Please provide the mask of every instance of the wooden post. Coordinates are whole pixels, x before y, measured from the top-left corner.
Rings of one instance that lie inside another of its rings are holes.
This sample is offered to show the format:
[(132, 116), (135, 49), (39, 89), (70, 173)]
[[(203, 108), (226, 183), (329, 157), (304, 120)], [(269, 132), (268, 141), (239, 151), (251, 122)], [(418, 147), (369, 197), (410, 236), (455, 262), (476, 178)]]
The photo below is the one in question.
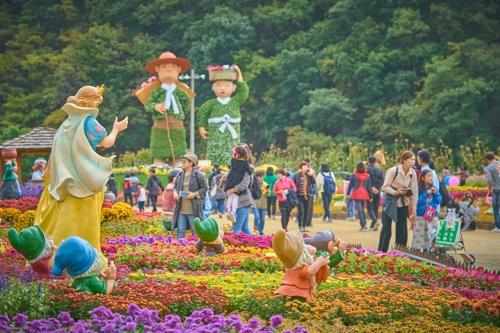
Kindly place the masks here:
[(22, 175), (22, 151), (18, 150), (18, 153), (16, 158), (17, 170), (16, 174), (18, 175), (18, 179), (20, 186), (23, 182)]

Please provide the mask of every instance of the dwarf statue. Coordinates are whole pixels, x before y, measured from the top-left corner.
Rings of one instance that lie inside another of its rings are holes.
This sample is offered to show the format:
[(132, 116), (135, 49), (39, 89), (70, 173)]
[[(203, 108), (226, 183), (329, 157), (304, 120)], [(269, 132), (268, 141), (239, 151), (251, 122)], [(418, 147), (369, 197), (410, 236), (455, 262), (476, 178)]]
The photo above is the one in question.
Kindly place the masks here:
[(328, 255), (329, 259), (329, 265), (330, 269), (338, 265), (345, 257), (345, 252), (347, 244), (343, 241), (335, 238), (334, 232), (330, 231), (319, 231), (311, 237), (305, 237), (303, 242), (307, 245), (310, 245), (316, 248), (317, 252), (323, 255)]
[(178, 79), (180, 74), (187, 71), (191, 68), (190, 62), (186, 59), (178, 57), (173, 52), (163, 52), (158, 59), (148, 62), (145, 66), (146, 71), (150, 73), (158, 76), (158, 80), (152, 82), (136, 92), (136, 96), (145, 104), (146, 111), (151, 112), (154, 120), (151, 134), (150, 145), (151, 155), (156, 165), (163, 163), (167, 160), (174, 160), (178, 157), (182, 156), (187, 152), (186, 133), (184, 125), (184, 121), (189, 110), (190, 100), (195, 95), (184, 84), (180, 83)]
[(82, 238), (74, 236), (68, 238), (62, 241), (58, 248), (51, 238), (45, 236), (38, 224), (24, 229), (19, 233), (11, 227), (8, 231), (8, 237), (11, 244), (30, 264), (34, 272), (43, 278), (48, 278), (51, 272), (55, 276), (61, 276), (64, 270), (73, 280), (72, 287), (78, 291), (84, 291), (96, 294), (110, 294), (113, 289), (116, 278), (116, 267), (112, 261), (106, 270), (107, 263), (102, 254), (92, 247), (90, 243)]
[(37, 158), (34, 162), (34, 164), (32, 168), (33, 169), (33, 173), (31, 177), (31, 181), (43, 181), (43, 176), (47, 165), (47, 161), (43, 158)]
[[(241, 142), (240, 133), (240, 128), (241, 118), (240, 107), (248, 98), (249, 90), (247, 85), (238, 66), (234, 65), (228, 66), (213, 65), (208, 67), (209, 73), (209, 79), (213, 82), (212, 89), (216, 96), (216, 98), (207, 101), (201, 106), (197, 116), (197, 123), (199, 127), (199, 132), (201, 137), (208, 140), (207, 145), (207, 158), (211, 160), (212, 164), (224, 165), (228, 165), (232, 157), (231, 150), (236, 145)], [(236, 94), (232, 96), (235, 90)]]
[[(275, 253), (285, 266), (285, 275), (281, 285), (274, 293), (289, 297), (294, 297), (311, 298), (317, 286), (328, 278), (331, 264), (333, 266), (339, 263), (335, 257), (335, 253), (339, 252), (332, 241), (325, 242), (324, 238), (320, 242), (316, 242), (319, 248), (329, 250), (328, 252), (322, 252), (319, 256), (315, 256), (317, 253), (317, 247), (307, 244), (299, 231), (287, 232), (282, 230), (278, 230), (273, 237), (272, 245)], [(334, 254), (329, 257), (329, 253)], [(344, 244), (339, 249), (343, 248)]]
[(195, 247), (198, 253), (204, 253), (208, 256), (212, 256), (223, 253), (227, 252), (223, 242), (223, 231), (219, 229), (218, 223), (215, 219), (211, 218), (206, 219), (202, 221), (198, 218), (195, 218), (193, 222), (196, 233), (200, 239), (195, 245)]
[(17, 173), (17, 165), (15, 161), (11, 160), (7, 160), (5, 164), (5, 171), (2, 178), (0, 182), (0, 199), (19, 199), (22, 194), (18, 179)]

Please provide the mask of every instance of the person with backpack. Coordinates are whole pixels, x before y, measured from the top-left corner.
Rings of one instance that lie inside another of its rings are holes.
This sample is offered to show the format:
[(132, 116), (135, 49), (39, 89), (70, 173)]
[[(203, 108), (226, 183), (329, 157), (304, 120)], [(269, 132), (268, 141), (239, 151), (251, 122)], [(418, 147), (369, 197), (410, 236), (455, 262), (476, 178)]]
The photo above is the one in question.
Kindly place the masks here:
[(152, 211), (155, 212), (157, 211), (157, 201), (160, 190), (164, 192), (164, 188), (162, 184), (160, 179), (158, 178), (156, 174), (156, 170), (152, 167), (149, 171), (149, 176), (147, 180), (147, 184), (146, 188), (148, 192), (148, 196), (151, 202), (153, 208)]
[[(225, 184), (225, 192), (229, 189), (233, 188), (243, 180), (244, 176), (248, 174), (248, 175), (252, 176), (253, 170), (250, 166), (250, 164), (247, 159), (247, 152), (242, 146), (238, 146), (233, 149), (233, 157), (231, 160), (230, 170), (227, 176)], [(227, 210), (227, 216), (230, 221), (234, 223), (236, 220), (236, 211), (238, 208), (238, 198), (239, 192), (235, 192), (232, 194), (227, 196), (227, 200), (226, 204)]]
[(130, 175), (131, 174), (127, 173), (123, 181), (122, 185), (124, 193), (124, 198), (125, 202), (130, 204), (132, 206), (134, 205), (133, 201), (132, 192), (132, 187), (130, 179)]
[(217, 204), (215, 201), (214, 196), (217, 190), (218, 189), (213, 187), (215, 187), (215, 180), (216, 176), (222, 172), (220, 165), (216, 164), (213, 165), (213, 170), (208, 172), (208, 192), (211, 204), (211, 206), (213, 209), (214, 213), (217, 213)]
[(314, 190), (314, 185), (316, 184), (316, 180), (313, 176), (313, 172), (310, 168), (308, 162), (302, 161), (299, 167), (299, 172), (294, 175), (293, 180), (295, 184), (297, 191), (298, 203), (299, 201), (298, 210), (298, 214), (299, 230), (302, 232), (306, 232), (306, 224), (309, 219), (309, 215), (312, 211), (310, 204), (310, 200), (313, 200)]
[(370, 176), (371, 184), (371, 199), (368, 203), (368, 213), (372, 221), (370, 228), (371, 231), (376, 231), (378, 227), (377, 226), (378, 213), (380, 202), (380, 191), (384, 181), (384, 173), (376, 163), (377, 159), (373, 156), (370, 156), (368, 160), (367, 172)]
[(323, 163), (320, 167), (320, 171), (316, 178), (317, 187), (321, 194), (324, 212), (323, 218), (323, 222), (333, 223), (332, 216), (330, 210), (330, 206), (333, 196), (336, 191), (336, 184), (335, 175), (331, 172), (329, 167), (327, 163)]
[(370, 199), (371, 182), (369, 174), (366, 171), (366, 166), (364, 162), (359, 162), (356, 166), (355, 172), (351, 178), (347, 192), (350, 196), (352, 200), (354, 200), (357, 213), (360, 220), (360, 225), (361, 227), (359, 231), (367, 231), (366, 224), (366, 220), (365, 216), (364, 209), (367, 203)]
[(267, 214), (269, 218), (275, 219), (276, 215), (276, 207), (277, 201), (276, 196), (274, 192), (274, 185), (278, 179), (278, 177), (274, 172), (274, 171), (273, 167), (268, 167), (266, 173), (266, 174), (263, 179), (264, 182), (269, 185), (269, 189), (267, 197)]
[(138, 194), (138, 186), (139, 180), (137, 176), (136, 175), (135, 171), (131, 171), (130, 174), (130, 180), (131, 184), (132, 196), (134, 198), (136, 198)]
[(296, 193), (297, 189), (293, 180), (288, 177), (288, 172), (284, 169), (278, 169), (278, 180), (275, 184), (273, 190), (276, 195), (279, 206), (281, 217), (281, 223), (282, 229), (288, 232), (288, 225), (291, 211), (294, 207), (287, 201), (287, 196), (291, 190)]
[(252, 234), (249, 228), (248, 224), (250, 208), (254, 207), (255, 203), (250, 189), (255, 178), (253, 175), (253, 167), (249, 162), (251, 159), (251, 155), (248, 148), (240, 144), (233, 149), (233, 155), (234, 157), (231, 162), (231, 168), (227, 176), (224, 189), (225, 189), (227, 198), (227, 208), (229, 213), (234, 206), (233, 212), (234, 216), (233, 231), (235, 233), (240, 233), (242, 232), (250, 235)]
[(221, 170), (217, 175), (213, 177), (212, 181), (211, 194), (214, 204), (215, 209), (215, 213), (218, 213), (221, 218), (225, 211), (225, 203), (226, 195), (224, 189), (225, 180), (228, 174)]
[(118, 195), (117, 192), (117, 187), (115, 179), (113, 172), (109, 177), (107, 182), (106, 185), (107, 190), (113, 193), (115, 197), (116, 199)]

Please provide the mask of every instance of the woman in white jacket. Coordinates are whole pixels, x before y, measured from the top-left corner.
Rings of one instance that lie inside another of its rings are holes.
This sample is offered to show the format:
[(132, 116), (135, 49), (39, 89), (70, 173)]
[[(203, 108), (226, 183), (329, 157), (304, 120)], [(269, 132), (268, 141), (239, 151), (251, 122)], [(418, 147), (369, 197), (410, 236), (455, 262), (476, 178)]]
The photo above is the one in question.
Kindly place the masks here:
[(323, 222), (333, 223), (333, 221), (330, 210), (330, 206), (333, 196), (336, 191), (336, 181), (333, 172), (331, 172), (329, 167), (327, 163), (322, 163), (319, 172), (316, 178), (316, 182), (318, 190), (321, 194), (324, 211)]

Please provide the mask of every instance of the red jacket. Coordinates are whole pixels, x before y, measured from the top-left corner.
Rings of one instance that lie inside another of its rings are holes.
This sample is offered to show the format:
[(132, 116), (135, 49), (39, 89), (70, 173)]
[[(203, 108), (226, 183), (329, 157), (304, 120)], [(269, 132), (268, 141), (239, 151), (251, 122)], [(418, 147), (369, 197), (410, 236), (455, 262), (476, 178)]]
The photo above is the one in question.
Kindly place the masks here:
[(276, 182), (274, 186), (274, 190), (273, 190), (277, 197), (277, 201), (280, 202), (284, 202), (286, 201), (286, 197), (281, 194), (281, 191), (289, 189), (293, 189), (295, 191), (297, 190), (295, 184), (293, 180), (289, 178), (283, 178), (285, 179), (280, 179)]
[(355, 172), (352, 176), (349, 185), (348, 191), (351, 199), (355, 200), (370, 201), (371, 182), (369, 174), (365, 172), (361, 173)]

